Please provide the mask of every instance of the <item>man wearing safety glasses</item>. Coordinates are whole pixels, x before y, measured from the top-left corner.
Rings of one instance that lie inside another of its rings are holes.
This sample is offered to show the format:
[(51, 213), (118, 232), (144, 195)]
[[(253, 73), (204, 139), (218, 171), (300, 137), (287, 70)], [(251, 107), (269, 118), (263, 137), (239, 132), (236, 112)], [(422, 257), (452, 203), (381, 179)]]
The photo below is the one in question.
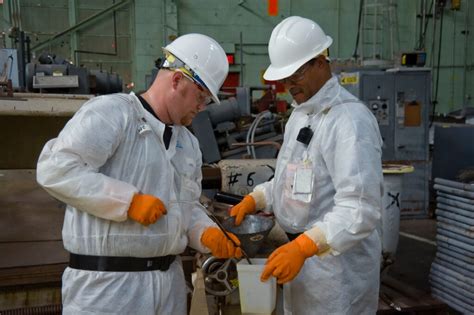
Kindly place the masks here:
[[(188, 34), (179, 37), (164, 48), (165, 60), (150, 88), (142, 94), (117, 94), (97, 97), (84, 104), (56, 138), (46, 144), (39, 158), (37, 169), (37, 180), (50, 194), (67, 204), (62, 234), (64, 246), (70, 253), (70, 263), (63, 275), (62, 297), (64, 314), (187, 314), (186, 289), (181, 261), (178, 256), (188, 245), (201, 252), (210, 252), (217, 258), (241, 257), (240, 248), (234, 246), (206, 215), (199, 203), (201, 191), (201, 154), (197, 140), (186, 127), (192, 120), (210, 101), (219, 102), (217, 94), (228, 73), (228, 63), (225, 53), (219, 44), (210, 37), (199, 34)], [(235, 235), (230, 234), (236, 244), (241, 244)]]
[(285, 314), (375, 314), (377, 310), (381, 250), (380, 231), (382, 185), (381, 150), (382, 142), (376, 119), (367, 107), (340, 85), (336, 77), (332, 75), (326, 52), (333, 40), (314, 21), (294, 15), (285, 19), (274, 28), (268, 46), (271, 63), (264, 75), (265, 80), (280, 81), (293, 97), (293, 111), (286, 126), (283, 144), (278, 156), (274, 179), (258, 186), (230, 211), (238, 225), (247, 214), (260, 210), (272, 211), (280, 225), (287, 234), (290, 242), (278, 248), (270, 255), (261, 276), (262, 282), (274, 276), (283, 285)]

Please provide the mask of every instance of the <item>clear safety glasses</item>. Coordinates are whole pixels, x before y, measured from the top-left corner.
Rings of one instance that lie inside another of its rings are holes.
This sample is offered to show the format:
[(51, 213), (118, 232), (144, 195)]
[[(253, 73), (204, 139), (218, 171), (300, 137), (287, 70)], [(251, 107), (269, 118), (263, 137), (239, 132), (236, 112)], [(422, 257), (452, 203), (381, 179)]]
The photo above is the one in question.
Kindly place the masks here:
[(208, 104), (212, 101), (212, 97), (210, 94), (209, 90), (206, 85), (196, 72), (195, 72), (181, 60), (173, 55), (167, 51), (166, 57), (161, 67), (167, 69), (174, 71), (178, 71), (182, 73), (185, 77), (195, 84), (201, 92), (198, 98), (199, 104)]
[(185, 77), (197, 86), (200, 91), (198, 98), (198, 103), (201, 104), (207, 105), (208, 104), (212, 101), (212, 98), (210, 94), (207, 89), (205, 90), (202, 85), (184, 72), (179, 69), (174, 70), (176, 71), (180, 71), (184, 76)]
[(278, 81), (284, 84), (292, 83), (296, 83), (300, 81), (304, 78), (305, 74), (309, 68), (313, 65), (316, 59), (315, 57), (304, 64), (299, 68), (290, 76), (286, 78), (279, 80)]

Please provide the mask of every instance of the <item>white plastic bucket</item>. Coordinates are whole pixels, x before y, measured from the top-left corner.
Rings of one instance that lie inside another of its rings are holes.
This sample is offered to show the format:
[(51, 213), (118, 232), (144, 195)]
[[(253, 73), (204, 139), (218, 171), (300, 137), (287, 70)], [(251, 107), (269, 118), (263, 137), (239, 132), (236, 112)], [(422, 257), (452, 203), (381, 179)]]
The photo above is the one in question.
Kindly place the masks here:
[(394, 257), (397, 248), (399, 237), (400, 215), (400, 207), (402, 199), (401, 192), (402, 194), (403, 176), (404, 174), (413, 172), (413, 166), (397, 164), (383, 164), (383, 170), (384, 188), (382, 216), (382, 250), (384, 254)]
[(251, 264), (250, 266), (246, 260), (242, 260), (236, 264), (238, 275), (241, 312), (244, 314), (266, 314), (270, 315), (274, 310), (276, 302), (276, 280), (274, 277), (270, 277), (266, 282), (261, 282), (260, 277), (263, 270), (266, 259), (251, 258)]

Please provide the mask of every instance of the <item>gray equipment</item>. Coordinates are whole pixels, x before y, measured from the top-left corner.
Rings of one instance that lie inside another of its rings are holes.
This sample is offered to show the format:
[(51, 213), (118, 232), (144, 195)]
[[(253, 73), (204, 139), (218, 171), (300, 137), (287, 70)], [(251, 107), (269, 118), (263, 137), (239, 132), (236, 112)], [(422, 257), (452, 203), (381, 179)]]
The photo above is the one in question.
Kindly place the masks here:
[(364, 70), (342, 73), (338, 75), (341, 84), (353, 94), (363, 101), (376, 117), (384, 143), (383, 148), (383, 161), (387, 163), (394, 162), (413, 165), (416, 169), (413, 173), (405, 175), (404, 185), (402, 194), (403, 198), (401, 207), (403, 216), (426, 216), (428, 206), (429, 154), (428, 132), (429, 128), (429, 115), (431, 108), (431, 73), (429, 68), (412, 68), (414, 69)]
[(55, 55), (43, 54), (38, 59), (39, 63), (28, 63), (26, 66), (26, 84), (28, 91), (33, 92), (39, 91), (43, 92), (67, 94), (106, 94), (122, 92), (122, 79), (116, 74), (110, 73), (100, 70), (89, 70), (82, 67), (78, 67)]
[(260, 87), (256, 88), (238, 87), (234, 97), (222, 100), (220, 104), (209, 104), (206, 109), (198, 114), (192, 122), (192, 129), (199, 141), (203, 157), (204, 163), (212, 163), (220, 161), (222, 159), (238, 159), (247, 154), (260, 158), (276, 158), (277, 150), (273, 145), (260, 146), (249, 149), (245, 146), (236, 146), (239, 144), (261, 142), (261, 141), (272, 142), (280, 141), (282, 137), (275, 128), (278, 124), (278, 117), (267, 111), (259, 113), (253, 121), (256, 123), (248, 124), (243, 123), (245, 117), (250, 118), (251, 106), (251, 96), (252, 90), (263, 89)]

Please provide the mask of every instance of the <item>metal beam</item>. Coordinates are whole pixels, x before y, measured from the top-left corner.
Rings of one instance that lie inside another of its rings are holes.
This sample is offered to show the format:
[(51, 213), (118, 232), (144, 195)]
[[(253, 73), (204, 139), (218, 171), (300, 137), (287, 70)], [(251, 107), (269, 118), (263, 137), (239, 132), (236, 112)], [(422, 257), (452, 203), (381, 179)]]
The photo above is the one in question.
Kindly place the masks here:
[(101, 11), (70, 27), (58, 33), (49, 39), (38, 44), (32, 47), (31, 50), (34, 51), (38, 50), (46, 46), (51, 44), (63, 36), (75, 31), (77, 31), (88, 26), (102, 17), (106, 14), (119, 9), (128, 4), (131, 0), (124, 0), (112, 5)]
[[(77, 9), (77, 0), (68, 0), (68, 4), (69, 26), (72, 27), (77, 24), (77, 16), (78, 18)], [(78, 38), (76, 30), (71, 32), (70, 41), (70, 45), (71, 49), (70, 56), (70, 60), (73, 60), (75, 64), (78, 64), (78, 60), (75, 60), (74, 61), (75, 54), (74, 52), (77, 50), (78, 44)]]

